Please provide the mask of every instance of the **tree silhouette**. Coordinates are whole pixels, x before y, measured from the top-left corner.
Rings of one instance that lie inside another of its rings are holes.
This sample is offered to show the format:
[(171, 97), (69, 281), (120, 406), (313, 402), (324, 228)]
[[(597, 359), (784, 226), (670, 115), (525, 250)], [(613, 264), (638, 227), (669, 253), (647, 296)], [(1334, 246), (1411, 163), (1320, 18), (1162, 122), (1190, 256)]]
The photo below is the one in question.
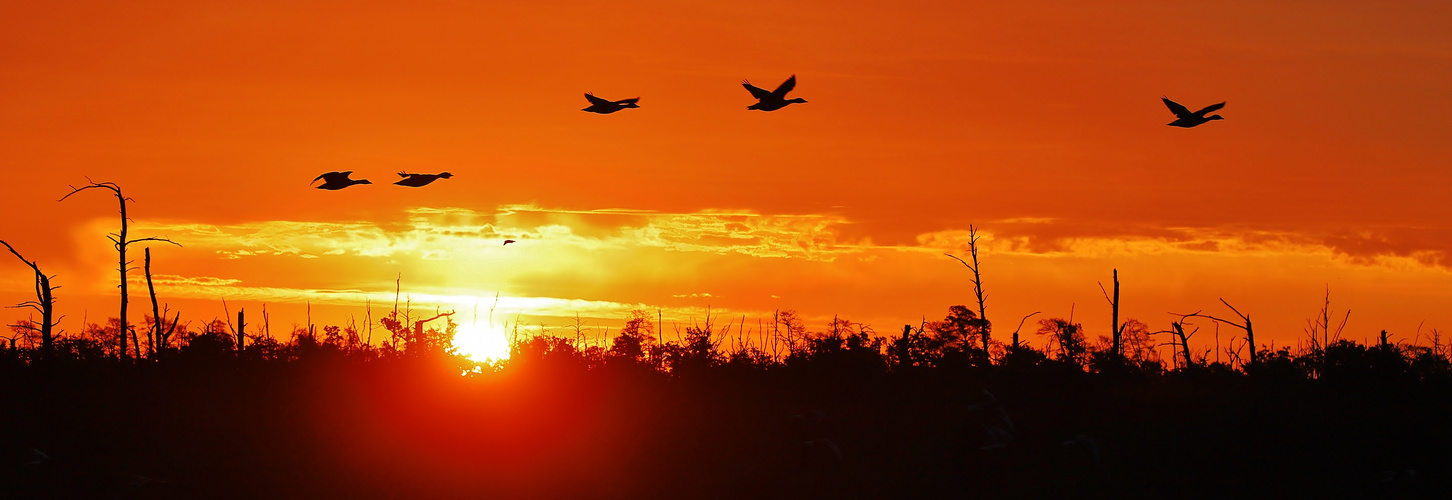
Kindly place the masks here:
[(971, 265), (962, 259), (950, 254), (944, 254), (959, 261), (973, 273), (973, 281), (978, 308), (978, 318), (981, 322), (980, 329), (982, 344), (982, 350), (986, 360), (989, 349), (991, 325), (986, 316), (985, 300), (986, 296), (983, 290), (978, 255), (977, 242), (979, 237), (975, 226), (970, 224), (968, 245), (973, 263)]
[(1122, 346), (1122, 336), (1124, 326), (1120, 324), (1119, 320), (1120, 304), (1120, 282), (1118, 278), (1117, 269), (1113, 269), (1113, 294), (1112, 299), (1101, 283), (1100, 287), (1112, 309), (1111, 322), (1112, 339), (1110, 352), (1115, 359), (1122, 359), (1123, 355)]
[(1088, 346), (1082, 331), (1082, 325), (1060, 318), (1047, 318), (1039, 320), (1038, 335), (1046, 335), (1050, 339), (1051, 351), (1056, 344), (1058, 351), (1058, 360), (1082, 367), (1088, 354)]
[(135, 201), (123, 195), (120, 186), (112, 182), (93, 182), (81, 187), (70, 186), (72, 190), (58, 201), (63, 201), (73, 195), (89, 189), (102, 189), (111, 191), (116, 197), (119, 203), (120, 229), (118, 233), (111, 233), (106, 235), (118, 252), (118, 263), (120, 296), (119, 319), (120, 323), (118, 359), (124, 359), (126, 355), (126, 341), (125, 337), (130, 327), (128, 321), (128, 283), (127, 274), (131, 267), (131, 262), (126, 257), (127, 247), (132, 244), (147, 241), (158, 241), (180, 246), (180, 244), (163, 237), (152, 237), (133, 239), (128, 239), (128, 224), (130, 220), (127, 215), (127, 201)]
[(1203, 314), (1199, 311), (1187, 314), (1170, 313), (1181, 317), (1183, 322), (1184, 318), (1193, 317), (1202, 317), (1208, 319), (1243, 330), (1246, 335), (1246, 341), (1250, 349), (1250, 367), (1254, 368), (1257, 364), (1259, 359), (1258, 354), (1258, 348), (1254, 341), (1254, 329), (1249, 315), (1242, 313), (1224, 299), (1220, 298), (1219, 300), (1234, 313), (1241, 318), (1241, 323), (1238, 323), (1207, 314)]
[(645, 352), (645, 346), (654, 341), (654, 326), (649, 319), (647, 311), (636, 309), (631, 311), (626, 323), (614, 339), (608, 352), (613, 356), (639, 361), (643, 359)]
[(27, 321), (13, 326), (38, 332), (41, 336), (42, 345), (40, 358), (44, 359), (51, 354), (53, 347), (53, 328), (58, 325), (60, 318), (54, 318), (54, 308), (55, 300), (53, 292), (60, 287), (51, 285), (50, 280), (55, 276), (49, 276), (42, 272), (35, 261), (28, 260), (7, 242), (0, 240), (9, 251), (33, 270), (36, 299), (32, 301), (25, 301), (10, 307), (21, 308), (32, 308), (41, 314), (41, 319), (38, 326), (32, 322)]

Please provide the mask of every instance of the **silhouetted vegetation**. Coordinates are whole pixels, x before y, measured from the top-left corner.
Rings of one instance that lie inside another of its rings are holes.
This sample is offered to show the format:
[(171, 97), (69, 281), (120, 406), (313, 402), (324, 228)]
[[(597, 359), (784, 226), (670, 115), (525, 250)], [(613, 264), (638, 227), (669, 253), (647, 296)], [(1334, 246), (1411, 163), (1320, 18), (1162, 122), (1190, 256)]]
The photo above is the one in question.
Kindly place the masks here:
[[(1448, 491), (1452, 365), (1438, 331), (1425, 343), (1380, 335), (1373, 346), (1330, 337), (1314, 321), (1316, 342), (1299, 348), (1260, 349), (1258, 364), (1231, 348), (1220, 354), (1191, 349), (1183, 317), (1162, 333), (1133, 318), (1120, 323), (1118, 351), (1111, 336), (1092, 338), (1071, 318), (1041, 318), (1029, 343), (984, 345), (987, 326), (971, 308), (952, 305), (942, 318), (885, 335), (843, 317), (813, 329), (793, 311), (779, 311), (770, 325), (710, 316), (679, 329), (679, 340), (664, 340), (658, 316), (632, 311), (609, 342), (515, 331), (509, 361), (482, 365), (451, 352), (455, 324), (448, 313), (416, 314), (409, 307), (377, 320), (390, 338), (369, 344), (357, 325), (294, 325), (284, 337), (272, 337), (268, 328), (216, 319), (199, 325), (145, 317), (148, 332), (172, 332), (144, 346), (123, 344), (119, 318), (57, 336), (45, 358), (34, 327), (13, 327), (16, 343), (0, 346), (4, 496), (113, 498), (490, 497), (513, 498), (780, 498), (1351, 497), (1362, 498), (1443, 497)], [(126, 348), (145, 348), (140, 356), (121, 357)]]

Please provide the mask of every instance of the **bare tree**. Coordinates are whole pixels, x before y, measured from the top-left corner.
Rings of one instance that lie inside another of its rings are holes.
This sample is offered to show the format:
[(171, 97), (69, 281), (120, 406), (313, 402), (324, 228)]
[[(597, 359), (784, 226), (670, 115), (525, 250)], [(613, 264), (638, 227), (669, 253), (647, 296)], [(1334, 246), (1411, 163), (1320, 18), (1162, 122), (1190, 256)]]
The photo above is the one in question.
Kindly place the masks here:
[(128, 239), (128, 221), (126, 202), (134, 200), (123, 195), (120, 187), (112, 182), (98, 182), (91, 181), (90, 184), (80, 187), (70, 186), (72, 190), (58, 201), (63, 201), (75, 194), (90, 189), (103, 189), (111, 191), (118, 198), (121, 227), (118, 233), (111, 233), (107, 235), (118, 252), (118, 270), (120, 274), (120, 312), (119, 316), (120, 324), (120, 348), (118, 352), (118, 359), (124, 359), (126, 355), (126, 335), (130, 329), (127, 315), (129, 298), (127, 274), (131, 267), (131, 261), (127, 260), (126, 253), (127, 247), (132, 244), (147, 241), (156, 241), (168, 243), (178, 246), (182, 245), (163, 237), (153, 237), (133, 239)]
[(1119, 320), (1120, 300), (1120, 283), (1117, 276), (1117, 269), (1113, 269), (1113, 297), (1110, 298), (1102, 283), (1099, 284), (1102, 292), (1112, 308), (1112, 337), (1111, 352), (1116, 360), (1122, 359), (1122, 335), (1124, 331), (1124, 326), (1120, 324)]
[(982, 287), (980, 268), (976, 243), (979, 237), (974, 226), (970, 224), (968, 246), (970, 251), (971, 265), (962, 259), (951, 254), (945, 254), (961, 263), (973, 273), (973, 281), (978, 308), (978, 317), (980, 324), (982, 347), (986, 360), (988, 358), (991, 324), (986, 316), (985, 301), (985, 294)]
[(1171, 323), (1172, 330), (1156, 332), (1154, 333), (1171, 333), (1175, 338), (1179, 338), (1177, 343), (1173, 338), (1169, 345), (1177, 347), (1181, 350), (1182, 356), (1185, 361), (1185, 366), (1189, 367), (1195, 364), (1188, 346), (1188, 338), (1198, 332), (1198, 328), (1190, 332), (1185, 332), (1183, 322), (1184, 318), (1180, 321)]
[(168, 341), (178, 324), (180, 312), (178, 312), (168, 328), (165, 321), (169, 307), (165, 310), (159, 308), (151, 271), (151, 258), (150, 247), (145, 247), (144, 272), (152, 307), (153, 328), (148, 332), (148, 356), (155, 357), (159, 349), (166, 349)]
[(1238, 323), (1210, 315), (1203, 314), (1199, 311), (1187, 314), (1170, 313), (1182, 318), (1195, 317), (1202, 317), (1208, 319), (1243, 330), (1246, 334), (1246, 342), (1250, 350), (1249, 365), (1252, 367), (1256, 366), (1258, 359), (1257, 347), (1254, 341), (1254, 333), (1252, 321), (1248, 315), (1242, 313), (1222, 298), (1219, 298), (1220, 301), (1241, 319), (1241, 323)]
[(414, 337), (415, 347), (420, 355), (426, 354), (430, 348), (428, 340), (425, 334), (424, 324), (437, 319), (451, 316), (455, 314), (454, 310), (447, 313), (442, 313), (430, 318), (417, 321), (414, 324)]
[(54, 277), (44, 274), (39, 268), (37, 263), (25, 258), (7, 242), (0, 240), (10, 252), (32, 269), (34, 273), (36, 300), (30, 301), (25, 301), (10, 307), (17, 308), (32, 308), (41, 314), (41, 320), (38, 326), (28, 321), (11, 327), (28, 329), (40, 333), (42, 342), (41, 359), (46, 359), (51, 353), (53, 346), (53, 327), (59, 323), (60, 318), (54, 318), (54, 309), (55, 299), (53, 293), (59, 286), (50, 285), (50, 279)]
[(1041, 313), (1041, 311), (1035, 311), (1021, 319), (1021, 322), (1012, 335), (1012, 347), (1013, 351), (1017, 351), (1020, 347), (1019, 334), (1022, 327), (1026, 320)]

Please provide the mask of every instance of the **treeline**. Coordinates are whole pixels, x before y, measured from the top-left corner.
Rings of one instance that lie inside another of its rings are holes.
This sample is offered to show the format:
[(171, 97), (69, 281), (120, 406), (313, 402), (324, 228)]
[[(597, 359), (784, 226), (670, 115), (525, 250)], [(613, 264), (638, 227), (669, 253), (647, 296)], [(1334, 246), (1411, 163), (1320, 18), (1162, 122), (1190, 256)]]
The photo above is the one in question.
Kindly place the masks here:
[(992, 326), (966, 307), (955, 306), (943, 317), (882, 336), (863, 324), (840, 318), (813, 329), (789, 311), (746, 331), (710, 316), (663, 336), (657, 315), (635, 310), (606, 343), (583, 337), (516, 333), (509, 361), (483, 366), (451, 352), (452, 316), (393, 313), (369, 325), (289, 326), (282, 336), (235, 319), (176, 326), (165, 342), (127, 341), (128, 355), (120, 357), (119, 320), (57, 337), (46, 357), (20, 337), (0, 353), (0, 498), (829, 498), (1293, 498), (1297, 497), (1446, 498), (1452, 466), (1444, 450), (1452, 444), (1452, 380), (1442, 348), (1337, 341), (1315, 351), (1262, 350), (1255, 365), (1192, 352), (1187, 360), (1160, 359), (1155, 345), (1180, 336), (1126, 322), (1117, 354), (1112, 339), (1086, 339), (1083, 326), (1061, 318), (1042, 318), (1015, 343), (983, 338)]
[[(965, 306), (951, 306), (943, 319), (905, 326), (894, 335), (881, 335), (869, 325), (837, 317), (818, 329), (809, 328), (794, 310), (779, 311), (768, 324), (725, 323), (712, 315), (677, 330), (672, 341), (647, 311), (633, 310), (613, 336), (603, 343), (577, 329), (571, 337), (524, 331), (516, 323), (509, 334), (513, 363), (546, 358), (567, 358), (590, 368), (615, 363), (646, 367), (664, 374), (681, 374), (718, 367), (770, 370), (798, 366), (885, 373), (930, 370), (1041, 370), (1134, 375), (1153, 377), (1174, 373), (1213, 373), (1296, 379), (1375, 378), (1408, 382), (1452, 379), (1452, 352), (1434, 329), (1426, 346), (1391, 341), (1383, 330), (1375, 343), (1363, 344), (1318, 330), (1308, 331), (1308, 341), (1294, 348), (1260, 346), (1252, 358), (1245, 339), (1229, 339), (1223, 348), (1191, 347), (1184, 317), (1160, 332), (1133, 318), (1120, 323), (1118, 347), (1110, 336), (1086, 337), (1084, 325), (1062, 318), (1039, 318), (1032, 332), (1013, 331), (1010, 343), (990, 337), (991, 325)], [(111, 317), (106, 324), (87, 323), (78, 334), (55, 336), (48, 352), (38, 338), (38, 328), (24, 320), (13, 326), (7, 343), (0, 343), (0, 361), (14, 368), (40, 363), (65, 364), (127, 360), (162, 364), (172, 359), (229, 357), (257, 361), (298, 361), (313, 355), (363, 362), (451, 355), (458, 367), (480, 371), (478, 364), (454, 352), (452, 344), (458, 326), (449, 312), (426, 318), (395, 310), (372, 325), (291, 325), (283, 335), (274, 334), (269, 326), (248, 325), (240, 313), (236, 322), (220, 318), (195, 326), (145, 316), (143, 324), (125, 329), (133, 340), (123, 347), (120, 320)], [(506, 359), (487, 368), (498, 371), (511, 362)], [(157, 333), (138, 339), (137, 330)]]

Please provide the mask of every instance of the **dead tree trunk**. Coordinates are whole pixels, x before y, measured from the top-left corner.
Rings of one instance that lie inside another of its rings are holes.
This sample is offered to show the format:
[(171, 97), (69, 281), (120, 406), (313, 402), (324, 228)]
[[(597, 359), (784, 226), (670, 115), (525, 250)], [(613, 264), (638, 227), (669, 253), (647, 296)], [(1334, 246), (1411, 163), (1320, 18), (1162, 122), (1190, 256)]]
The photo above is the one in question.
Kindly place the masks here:
[(144, 272), (152, 307), (153, 328), (148, 331), (148, 340), (149, 356), (156, 357), (156, 349), (160, 346), (164, 319), (160, 312), (152, 277), (151, 268), (151, 255), (150, 248), (146, 247), (144, 253), (145, 257), (144, 264)]
[(134, 327), (130, 327), (126, 330), (130, 332), (132, 339), (132, 344), (134, 352), (134, 359), (138, 360), (141, 359), (140, 342), (139, 344), (138, 335)]
[(430, 347), (425, 333), (424, 326), (425, 323), (444, 317), (452, 316), (455, 312), (451, 311), (452, 312), (439, 314), (433, 317), (415, 322), (414, 343), (413, 348), (417, 350), (420, 356), (428, 353)]
[[(126, 353), (126, 335), (129, 329), (128, 316), (128, 286), (127, 274), (130, 269), (130, 263), (126, 256), (126, 249), (131, 244), (146, 241), (160, 241), (180, 246), (180, 245), (166, 238), (151, 238), (128, 239), (128, 221), (126, 202), (133, 200), (124, 196), (119, 186), (112, 182), (91, 183), (78, 188), (73, 186), (71, 192), (62, 197), (59, 201), (63, 201), (73, 195), (82, 191), (95, 188), (108, 190), (114, 193), (119, 202), (120, 222), (120, 229), (118, 233), (107, 234), (118, 252), (118, 269), (120, 281), (120, 310), (119, 314), (120, 328), (120, 346), (118, 358), (124, 360)], [(139, 345), (136, 350), (139, 358)]]
[(1111, 346), (1111, 353), (1113, 358), (1117, 360), (1122, 359), (1122, 336), (1124, 325), (1121, 325), (1119, 320), (1120, 302), (1120, 284), (1117, 274), (1117, 269), (1113, 269), (1113, 294), (1111, 298), (1108, 292), (1104, 290), (1102, 283), (1099, 283), (1101, 290), (1111, 307), (1112, 312), (1111, 337), (1112, 341)]
[(1113, 269), (1113, 276), (1112, 326), (1112, 351), (1116, 359), (1122, 357), (1122, 328), (1119, 323), (1120, 299), (1120, 283), (1117, 276), (1117, 269)]
[(973, 273), (972, 283), (974, 284), (976, 298), (978, 306), (978, 315), (983, 354), (985, 361), (992, 363), (989, 354), (991, 331), (991, 324), (986, 317), (985, 296), (982, 286), (980, 267), (976, 243), (978, 238), (975, 226), (970, 225), (968, 243), (972, 265), (962, 259), (950, 254), (944, 254), (959, 261)]
[(239, 358), (242, 356), (245, 346), (245, 324), (244, 319), (245, 309), (240, 309), (237, 318), (237, 327), (236, 331), (237, 337), (237, 354)]
[(1248, 315), (1242, 313), (1235, 308), (1221, 297), (1220, 301), (1227, 307), (1240, 317), (1243, 323), (1237, 323), (1210, 315), (1202, 314), (1198, 311), (1194, 313), (1186, 314), (1175, 314), (1181, 318), (1194, 317), (1203, 317), (1227, 325), (1244, 330), (1246, 334), (1246, 339), (1251, 352), (1250, 354), (1249, 367), (1255, 367), (1258, 362), (1258, 353), (1257, 346), (1254, 341), (1254, 333), (1252, 321)]
[(1026, 320), (1041, 313), (1041, 311), (1035, 311), (1021, 319), (1021, 322), (1012, 335), (1012, 352), (1017, 352), (1020, 347), (1020, 339), (1019, 334), (1022, 327)]
[(1187, 367), (1194, 365), (1188, 345), (1188, 336), (1184, 330), (1182, 323), (1178, 322), (1172, 322), (1172, 327), (1174, 331), (1174, 335), (1179, 338), (1179, 346), (1182, 351), (1182, 356), (1185, 361)]
[(0, 244), (4, 244), (10, 252), (32, 269), (34, 274), (34, 284), (36, 300), (22, 302), (12, 307), (34, 309), (42, 315), (39, 328), (29, 322), (23, 326), (28, 329), (39, 332), (42, 340), (40, 359), (44, 360), (50, 356), (53, 349), (53, 327), (59, 323), (59, 319), (54, 317), (54, 307), (55, 299), (52, 292), (59, 287), (50, 285), (51, 276), (47, 276), (40, 270), (37, 263), (26, 259), (7, 242), (0, 240)]

